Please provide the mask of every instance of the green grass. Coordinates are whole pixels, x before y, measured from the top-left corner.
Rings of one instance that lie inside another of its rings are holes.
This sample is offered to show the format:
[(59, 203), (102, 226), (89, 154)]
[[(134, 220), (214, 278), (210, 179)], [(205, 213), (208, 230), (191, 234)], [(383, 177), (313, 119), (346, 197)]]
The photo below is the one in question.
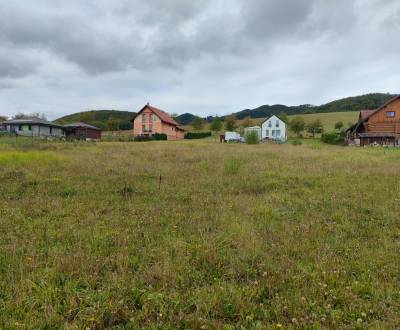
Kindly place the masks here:
[[(6, 161), (1, 164), (0, 183), (0, 328), (9, 329), (113, 329), (234, 329), (275, 329), (281, 327), (287, 329), (377, 329), (395, 329), (400, 323), (400, 281), (399, 276), (400, 150), (377, 148), (349, 148), (324, 145), (316, 141), (306, 141), (301, 146), (263, 144), (259, 145), (221, 144), (211, 140), (171, 142), (74, 144), (63, 143), (35, 144), (30, 149), (0, 142), (0, 157), (22, 159), (34, 154), (32, 162)], [(50, 154), (65, 161), (44, 161)]]

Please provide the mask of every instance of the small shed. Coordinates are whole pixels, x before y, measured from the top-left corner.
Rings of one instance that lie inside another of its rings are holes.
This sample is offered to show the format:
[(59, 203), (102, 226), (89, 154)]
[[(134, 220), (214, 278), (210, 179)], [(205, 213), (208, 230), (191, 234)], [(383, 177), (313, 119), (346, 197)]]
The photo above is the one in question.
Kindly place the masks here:
[(76, 122), (78, 123), (73, 123), (65, 125), (64, 125), (66, 136), (69, 139), (75, 139), (88, 141), (93, 140), (99, 140), (101, 137), (101, 129), (83, 122)]
[(249, 133), (254, 132), (256, 132), (258, 137), (259, 142), (261, 139), (261, 127), (257, 126), (252, 126), (254, 127), (248, 127), (244, 128), (244, 136), (246, 137)]

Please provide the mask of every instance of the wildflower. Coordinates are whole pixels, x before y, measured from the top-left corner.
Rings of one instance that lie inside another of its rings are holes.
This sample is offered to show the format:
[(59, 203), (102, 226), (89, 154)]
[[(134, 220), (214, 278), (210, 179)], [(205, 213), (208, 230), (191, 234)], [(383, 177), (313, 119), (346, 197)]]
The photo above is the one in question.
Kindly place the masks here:
[(364, 319), (367, 315), (365, 312), (362, 312), (361, 315)]
[(362, 323), (364, 321), (360, 318), (358, 318), (357, 321), (357, 323)]
[(282, 328), (282, 324), (281, 323), (277, 323), (276, 326), (278, 328)]

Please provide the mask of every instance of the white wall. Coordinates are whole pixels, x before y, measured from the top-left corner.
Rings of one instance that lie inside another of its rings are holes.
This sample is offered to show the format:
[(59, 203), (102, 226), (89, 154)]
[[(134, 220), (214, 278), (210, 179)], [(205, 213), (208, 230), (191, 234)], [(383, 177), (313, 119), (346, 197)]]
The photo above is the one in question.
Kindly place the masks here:
[(262, 132), (262, 139), (268, 139), (285, 141), (286, 139), (286, 126), (285, 122), (284, 122), (274, 115), (263, 122), (261, 130)]
[(50, 128), (49, 126), (45, 126), (34, 124), (31, 125), (31, 129), (30, 131), (26, 130), (19, 130), (19, 125), (7, 125), (7, 131), (14, 133), (17, 133), (18, 135), (31, 137), (32, 136), (40, 136), (49, 137), (51, 136), (56, 137), (60, 137), (64, 136), (63, 130), (60, 128), (56, 127), (52, 127), (52, 130), (50, 134)]

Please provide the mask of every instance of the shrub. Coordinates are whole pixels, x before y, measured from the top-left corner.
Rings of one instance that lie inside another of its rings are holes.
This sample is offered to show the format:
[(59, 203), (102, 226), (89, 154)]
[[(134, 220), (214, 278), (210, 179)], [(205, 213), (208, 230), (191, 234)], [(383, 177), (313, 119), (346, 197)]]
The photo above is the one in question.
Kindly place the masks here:
[(335, 145), (342, 144), (344, 141), (344, 137), (345, 133), (343, 132), (326, 132), (328, 133), (323, 133), (321, 137), (321, 141), (325, 143)]
[(153, 136), (154, 140), (160, 141), (161, 140), (167, 140), (167, 135), (165, 134), (159, 133), (155, 133)]
[(184, 138), (187, 139), (200, 139), (212, 136), (210, 131), (207, 132), (189, 132), (185, 134)]
[(259, 136), (257, 132), (255, 131), (250, 131), (249, 133), (248, 131), (245, 137), (245, 140), (246, 144), (258, 144), (259, 142)]
[(155, 139), (151, 136), (135, 136), (134, 139), (135, 142), (143, 142), (152, 141)]
[(297, 139), (293, 140), (291, 143), (293, 144), (291, 145), (297, 146), (298, 145), (302, 145), (302, 144), (301, 140)]

